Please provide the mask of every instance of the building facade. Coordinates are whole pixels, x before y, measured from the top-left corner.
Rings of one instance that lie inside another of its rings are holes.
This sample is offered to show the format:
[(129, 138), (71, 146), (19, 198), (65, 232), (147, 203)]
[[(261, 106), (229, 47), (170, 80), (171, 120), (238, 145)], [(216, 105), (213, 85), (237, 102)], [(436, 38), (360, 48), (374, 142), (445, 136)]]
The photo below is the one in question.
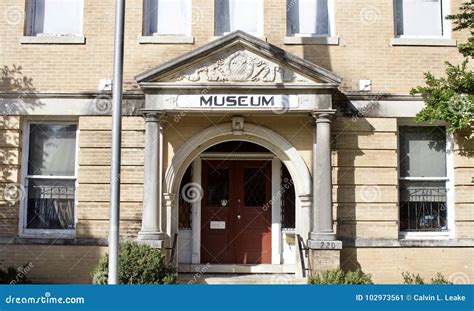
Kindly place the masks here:
[[(424, 83), (423, 72), (443, 75), (445, 59), (457, 64), (462, 61), (456, 44), (467, 40), (468, 33), (453, 32), (445, 16), (458, 10), (461, 0), (420, 1), (416, 0), (287, 0), (128, 0), (126, 7), (120, 237), (169, 250), (176, 235), (178, 272), (255, 273), (293, 273), (298, 277), (339, 266), (371, 273), (375, 283), (401, 283), (401, 272), (417, 273), (428, 279), (440, 272), (455, 283), (471, 283), (474, 279), (474, 169), (472, 131), (450, 133), (444, 124), (422, 124), (413, 119), (423, 106), (423, 99), (409, 95), (410, 88)], [(66, 2), (1, 0), (3, 13), (0, 19), (0, 62), (3, 76), (0, 83), (1, 147), (0, 261), (4, 265), (33, 264), (27, 276), (35, 282), (87, 283), (98, 258), (107, 251), (109, 198), (111, 126), (111, 92), (114, 10), (114, 1), (73, 0)]]

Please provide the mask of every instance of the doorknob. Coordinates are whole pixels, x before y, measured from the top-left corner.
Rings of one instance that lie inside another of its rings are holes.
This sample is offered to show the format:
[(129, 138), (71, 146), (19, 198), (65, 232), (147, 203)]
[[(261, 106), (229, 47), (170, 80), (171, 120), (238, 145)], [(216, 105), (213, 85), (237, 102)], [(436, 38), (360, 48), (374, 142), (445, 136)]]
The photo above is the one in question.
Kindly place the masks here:
[(241, 215), (237, 215), (237, 219), (241, 220), (239, 219), (241, 219)]

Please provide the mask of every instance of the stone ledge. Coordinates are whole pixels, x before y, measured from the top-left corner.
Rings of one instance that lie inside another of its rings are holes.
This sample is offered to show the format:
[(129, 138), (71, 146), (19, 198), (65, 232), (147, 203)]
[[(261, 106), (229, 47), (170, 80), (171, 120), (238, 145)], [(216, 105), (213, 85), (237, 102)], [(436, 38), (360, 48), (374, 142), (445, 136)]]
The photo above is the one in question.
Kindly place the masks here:
[(307, 36), (309, 37), (299, 36), (288, 36), (283, 38), (283, 43), (286, 45), (339, 45), (339, 37), (313, 37)]
[(105, 238), (73, 238), (69, 239), (63, 238), (56, 239), (40, 238), (31, 238), (9, 237), (0, 237), (0, 245), (60, 245), (83, 246), (107, 246), (109, 241)]
[(344, 247), (365, 248), (392, 248), (415, 247), (438, 247), (436, 248), (445, 247), (474, 247), (474, 239), (432, 239), (428, 240), (426, 239), (422, 240), (406, 239), (358, 239), (354, 240), (342, 240)]
[(429, 38), (392, 38), (391, 41), (391, 45), (394, 46), (439, 46), (456, 47), (457, 45), (457, 40), (453, 39), (441, 38), (438, 39), (434, 38), (435, 39)]
[(20, 38), (20, 43), (23, 44), (85, 44), (87, 39), (83, 36), (24, 36)]
[(142, 36), (140, 37), (139, 38), (139, 43), (142, 44), (194, 44), (194, 37), (192, 36)]

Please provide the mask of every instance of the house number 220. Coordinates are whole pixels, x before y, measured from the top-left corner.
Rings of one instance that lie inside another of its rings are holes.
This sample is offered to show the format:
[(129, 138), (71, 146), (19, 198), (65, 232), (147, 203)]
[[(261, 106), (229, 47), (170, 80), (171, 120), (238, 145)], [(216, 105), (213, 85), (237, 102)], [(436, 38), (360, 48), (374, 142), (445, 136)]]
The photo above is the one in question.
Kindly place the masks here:
[(334, 242), (321, 242), (321, 244), (320, 248), (323, 249), (335, 249), (336, 247), (336, 243)]

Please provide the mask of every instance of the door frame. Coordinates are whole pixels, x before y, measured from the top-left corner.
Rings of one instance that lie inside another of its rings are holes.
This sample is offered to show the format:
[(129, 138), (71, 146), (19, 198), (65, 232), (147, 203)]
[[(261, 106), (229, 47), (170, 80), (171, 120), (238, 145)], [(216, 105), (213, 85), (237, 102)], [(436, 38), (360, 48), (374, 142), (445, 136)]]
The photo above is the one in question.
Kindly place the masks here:
[[(192, 182), (201, 185), (202, 183), (202, 160), (246, 160), (271, 160), (272, 179), (271, 192), (271, 199), (279, 197), (281, 181), (281, 162), (276, 156), (271, 153), (203, 153), (192, 162)], [(282, 249), (281, 242), (282, 238), (281, 225), (281, 203), (279, 199), (272, 203), (272, 224), (271, 228), (272, 240), (271, 244), (272, 250), (271, 263), (277, 265), (282, 264)], [(201, 201), (199, 200), (193, 203), (192, 208), (192, 245), (191, 264), (201, 264)]]

